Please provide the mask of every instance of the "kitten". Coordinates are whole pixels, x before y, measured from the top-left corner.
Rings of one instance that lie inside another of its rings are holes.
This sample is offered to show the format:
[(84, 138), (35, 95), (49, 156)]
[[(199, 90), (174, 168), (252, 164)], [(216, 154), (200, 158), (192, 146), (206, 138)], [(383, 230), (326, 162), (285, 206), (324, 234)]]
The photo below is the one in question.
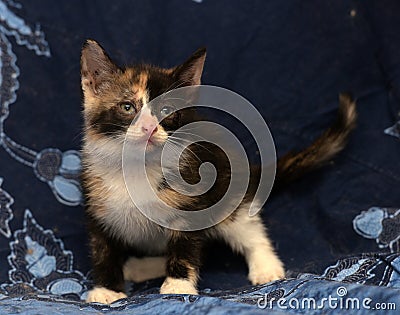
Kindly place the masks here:
[[(248, 210), (258, 178), (259, 170), (252, 166), (251, 181), (247, 193), (240, 205), (231, 216), (211, 228), (192, 232), (182, 232), (161, 227), (148, 219), (135, 207), (126, 188), (122, 172), (122, 151), (125, 135), (138, 142), (145, 138), (150, 151), (157, 152), (161, 150), (171, 132), (186, 123), (197, 119), (193, 110), (182, 110), (182, 113), (169, 115), (169, 108), (160, 108), (157, 112), (148, 104), (151, 100), (175, 87), (199, 85), (206, 55), (206, 49), (199, 49), (181, 65), (170, 69), (165, 69), (145, 64), (123, 68), (116, 65), (97, 42), (89, 39), (83, 46), (81, 58), (81, 80), (84, 99), (84, 113), (83, 173), (82, 178), (86, 199), (86, 211), (95, 286), (88, 294), (87, 302), (109, 303), (126, 296), (124, 292), (124, 280), (142, 281), (154, 277), (167, 276), (159, 291), (163, 294), (172, 293), (197, 294), (196, 286), (201, 262), (201, 254), (204, 243), (209, 239), (222, 239), (234, 250), (245, 256), (249, 270), (248, 277), (252, 284), (260, 284), (284, 278), (285, 274), (283, 264), (275, 253), (259, 215), (248, 217)], [(277, 162), (276, 189), (305, 173), (324, 164), (343, 149), (350, 131), (354, 128), (356, 118), (355, 104), (348, 95), (341, 95), (338, 120), (309, 147), (300, 152), (289, 153)], [(180, 195), (165, 183), (159, 161), (155, 158), (146, 165), (151, 181), (157, 188), (158, 198), (182, 210), (198, 210), (213, 204), (226, 189), (230, 171), (223, 153), (213, 148), (213, 154), (206, 147), (212, 144), (203, 143), (202, 145), (193, 145), (184, 164), (179, 166), (183, 178), (193, 183), (200, 179), (197, 170), (202, 161), (212, 161), (219, 174), (212, 189), (200, 198)], [(159, 123), (156, 117), (160, 113), (168, 117)], [(137, 178), (135, 184), (139, 186), (147, 179)], [(148, 196), (141, 196), (145, 203)]]

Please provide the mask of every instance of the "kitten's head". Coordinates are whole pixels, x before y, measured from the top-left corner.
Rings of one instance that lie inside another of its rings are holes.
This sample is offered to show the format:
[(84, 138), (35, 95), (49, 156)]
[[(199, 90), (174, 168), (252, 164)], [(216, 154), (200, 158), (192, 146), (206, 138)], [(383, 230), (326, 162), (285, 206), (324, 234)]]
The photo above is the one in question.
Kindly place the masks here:
[(83, 46), (81, 58), (81, 81), (84, 98), (84, 114), (86, 133), (86, 138), (92, 141), (112, 142), (121, 144), (127, 135), (130, 141), (139, 145), (147, 144), (147, 150), (150, 151), (162, 146), (168, 138), (169, 132), (177, 129), (184, 124), (187, 117), (176, 111), (169, 105), (158, 104), (153, 106), (149, 105), (150, 101), (162, 94), (177, 87), (196, 85), (200, 84), (206, 53), (204, 48), (198, 50), (182, 64), (174, 68), (166, 69), (144, 64), (123, 68), (116, 65), (98, 43), (89, 39)]

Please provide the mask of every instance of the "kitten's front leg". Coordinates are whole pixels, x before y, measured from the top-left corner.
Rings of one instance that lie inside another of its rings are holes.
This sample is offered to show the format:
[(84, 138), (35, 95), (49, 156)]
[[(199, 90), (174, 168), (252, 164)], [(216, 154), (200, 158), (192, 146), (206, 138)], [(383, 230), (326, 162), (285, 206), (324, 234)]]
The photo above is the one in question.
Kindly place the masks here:
[(124, 292), (124, 282), (122, 268), (125, 258), (118, 245), (108, 238), (104, 234), (99, 228), (92, 226), (89, 231), (91, 255), (92, 256), (93, 272), (95, 287), (89, 291), (86, 301), (89, 302), (97, 302), (107, 304), (109, 304), (119, 299), (127, 297)]
[(168, 244), (167, 260), (166, 267), (166, 273), (167, 277), (160, 289), (160, 294), (198, 294), (196, 286), (197, 286), (198, 275), (201, 262), (201, 255), (203, 240), (200, 233), (196, 232), (180, 232), (174, 231)]

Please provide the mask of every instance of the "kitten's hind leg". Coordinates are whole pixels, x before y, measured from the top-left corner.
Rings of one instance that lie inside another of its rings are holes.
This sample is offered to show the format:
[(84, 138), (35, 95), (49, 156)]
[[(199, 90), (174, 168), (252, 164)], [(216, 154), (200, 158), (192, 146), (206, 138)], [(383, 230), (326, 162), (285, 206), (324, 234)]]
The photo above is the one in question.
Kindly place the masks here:
[(124, 279), (128, 281), (132, 281), (137, 283), (165, 276), (166, 274), (166, 257), (157, 256), (159, 257), (142, 257), (144, 258), (131, 257), (125, 262), (123, 269)]
[(244, 255), (248, 264), (249, 272), (248, 277), (252, 284), (260, 284), (284, 278), (285, 274), (283, 264), (275, 253), (272, 245), (266, 233), (265, 228), (260, 217), (257, 215), (250, 217), (248, 214), (248, 208), (244, 206), (240, 208), (232, 219), (228, 219), (217, 226), (217, 233), (230, 245), (232, 249)]

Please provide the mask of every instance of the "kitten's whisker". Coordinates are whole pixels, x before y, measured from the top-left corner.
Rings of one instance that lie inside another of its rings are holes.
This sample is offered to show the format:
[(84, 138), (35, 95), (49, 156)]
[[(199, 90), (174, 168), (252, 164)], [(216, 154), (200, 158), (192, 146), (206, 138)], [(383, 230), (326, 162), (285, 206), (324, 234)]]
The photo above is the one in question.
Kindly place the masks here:
[[(171, 135), (168, 136), (169, 140), (170, 138), (173, 139), (178, 140), (185, 141), (194, 145), (202, 148), (206, 150), (211, 153), (213, 153), (210, 149), (199, 143), (195, 141), (191, 141), (186, 139), (175, 137)], [(207, 141), (207, 140), (203, 138), (204, 140), (201, 141), (208, 142), (210, 141)]]
[(201, 162), (201, 160), (195, 152), (188, 147), (190, 146), (186, 146), (182, 144), (177, 141), (178, 140), (182, 140), (178, 138), (176, 138), (177, 140), (172, 139), (170, 138), (172, 137), (167, 138), (174, 144), (184, 149), (184, 150), (188, 150), (197, 160)]
[(172, 91), (170, 90), (176, 89), (180, 87), (185, 84), (189, 84), (192, 83), (188, 80), (184, 80), (182, 81), (178, 84), (175, 86), (173, 86), (177, 83), (176, 81), (171, 84), (166, 90), (167, 91), (163, 93), (163, 95), (167, 92)]
[[(175, 85), (176, 83), (177, 82), (172, 83), (166, 90), (162, 95), (161, 93), (161, 98), (164, 102), (164, 97), (167, 96), (167, 93), (173, 90), (183, 86), (183, 85), (187, 84), (191, 85), (191, 81), (187, 80), (183, 80), (185, 81), (181, 81), (179, 84)], [(186, 100), (182, 99), (180, 100), (184, 100), (184, 101)]]
[[(169, 139), (169, 144), (173, 144), (169, 146), (169, 148), (174, 150), (175, 152), (179, 154), (187, 150), (193, 154), (196, 158), (198, 158), (196, 154), (190, 149), (186, 146), (182, 144), (175, 140), (171, 139)], [(179, 148), (181, 148), (184, 150), (179, 150)]]
[[(190, 105), (188, 106), (186, 107), (192, 107), (194, 106), (189, 106), (192, 105), (187, 99), (186, 99), (175, 97), (169, 97), (165, 99), (163, 98), (162, 97), (162, 101), (165, 102), (176, 100), (182, 100), (185, 105)], [(181, 109), (185, 109), (183, 108), (177, 108), (177, 110)]]
[(179, 134), (183, 134), (190, 135), (194, 137), (200, 138), (202, 140), (206, 142), (208, 142), (210, 141), (205, 138), (197, 134), (192, 133), (178, 130), (173, 133)]
[(163, 99), (163, 101), (179, 100), (183, 101), (185, 104), (189, 104), (188, 100), (186, 99), (175, 97), (168, 97), (167, 99)]
[(72, 141), (74, 141), (78, 139), (78, 137), (82, 139), (85, 134), (85, 130), (83, 130), (79, 132), (72, 138)]
[[(191, 127), (187, 127), (187, 125), (185, 125), (184, 128), (185, 131), (189, 130), (188, 131), (192, 130), (201, 129), (201, 131), (204, 127), (200, 125), (192, 125)], [(180, 131), (179, 129), (176, 131)]]
[(191, 167), (191, 162), (188, 157), (187, 158), (184, 154), (180, 154), (184, 151), (182, 151), (177, 148), (179, 146), (175, 143), (172, 143), (175, 145), (170, 145), (169, 148), (171, 150), (179, 156), (179, 159), (183, 159), (186, 165)]

